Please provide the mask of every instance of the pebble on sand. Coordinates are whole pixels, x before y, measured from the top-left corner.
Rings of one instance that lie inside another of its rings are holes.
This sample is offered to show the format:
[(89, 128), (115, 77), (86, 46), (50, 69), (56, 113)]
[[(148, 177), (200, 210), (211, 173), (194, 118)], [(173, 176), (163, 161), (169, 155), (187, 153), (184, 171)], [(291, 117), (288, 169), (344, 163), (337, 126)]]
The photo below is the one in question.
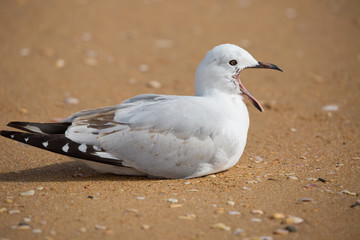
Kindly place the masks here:
[(338, 193), (340, 194), (344, 194), (353, 196), (357, 196), (357, 193), (355, 192), (351, 192), (347, 190), (342, 190), (342, 191)]
[(19, 55), (23, 57), (28, 56), (30, 53), (30, 49), (25, 47), (23, 48), (21, 48), (19, 52)]
[(179, 219), (186, 220), (195, 220), (196, 219), (196, 215), (194, 214), (187, 214), (183, 216), (178, 216)]
[(145, 230), (149, 230), (150, 229), (150, 225), (144, 224), (143, 225), (142, 223), (141, 228)]
[(241, 215), (241, 213), (237, 211), (229, 211), (229, 213), (228, 211), (229, 215)]
[(258, 209), (253, 209), (253, 211), (252, 209), (250, 213), (256, 215), (263, 215), (264, 213), (262, 210)]
[(294, 216), (290, 216), (286, 218), (283, 222), (285, 224), (300, 224), (304, 222), (304, 220), (302, 218)]
[(154, 44), (154, 47), (157, 48), (169, 48), (173, 47), (173, 41), (168, 39), (157, 39)]
[(153, 81), (149, 81), (147, 84), (148, 87), (156, 89), (160, 89), (161, 87), (162, 86), (160, 82), (152, 80)]
[(20, 222), (17, 227), (17, 229), (22, 230), (26, 230), (31, 229), (30, 225), (24, 222)]
[(20, 196), (32, 196), (36, 193), (35, 192), (34, 190), (30, 190), (28, 191), (22, 192), (21, 191)]
[(271, 219), (284, 219), (285, 217), (286, 216), (282, 213), (275, 213), (271, 215), (270, 218)]
[(276, 229), (273, 233), (277, 235), (286, 235), (290, 232), (288, 230), (284, 229)]
[(233, 201), (229, 201), (228, 200), (227, 205), (234, 206), (235, 204), (235, 202)]
[(294, 226), (288, 225), (290, 226), (287, 226), (283, 229), (288, 231), (291, 232), (296, 232), (297, 230)]
[(28, 113), (28, 109), (24, 108), (18, 108), (19, 112), (23, 114), (27, 114)]
[(360, 206), (360, 199), (359, 199), (355, 202), (357, 203), (352, 204), (350, 207), (352, 208), (358, 206)]
[(139, 64), (138, 70), (141, 72), (148, 72), (149, 70), (149, 66), (145, 64), (141, 64), (140, 66)]
[(75, 105), (79, 103), (79, 100), (77, 98), (73, 97), (68, 97), (65, 99), (65, 103), (71, 105)]
[(88, 66), (96, 66), (98, 62), (98, 60), (96, 58), (88, 57), (84, 59), (84, 64)]
[(251, 221), (254, 222), (262, 222), (262, 220), (258, 218), (251, 218)]
[(213, 224), (211, 228), (216, 229), (220, 229), (226, 231), (230, 231), (231, 229), (231, 227), (226, 225), (223, 223), (215, 223), (217, 224)]
[(298, 199), (297, 202), (314, 202), (314, 199), (312, 198), (300, 198), (302, 199)]
[(337, 105), (325, 105), (327, 106), (323, 106), (322, 109), (324, 111), (338, 111), (339, 110), (339, 106)]
[(102, 225), (96, 224), (95, 225), (95, 229), (102, 230), (106, 230), (107, 228), (107, 227)]
[(235, 231), (233, 233), (233, 235), (238, 236), (244, 236), (245, 234), (244, 230), (239, 228), (235, 229)]
[(7, 212), (10, 214), (16, 214), (20, 213), (20, 210), (18, 209), (12, 209)]
[(42, 233), (42, 230), (40, 229), (33, 229), (33, 233), (37, 234), (38, 233)]
[(63, 59), (58, 59), (55, 64), (55, 67), (58, 68), (63, 68), (65, 65), (65, 60)]
[(299, 180), (299, 178), (295, 176), (289, 176), (288, 179), (293, 180)]
[(180, 208), (184, 206), (181, 204), (174, 203), (170, 205), (170, 208)]
[(167, 201), (173, 203), (177, 203), (178, 201), (178, 199), (169, 198)]

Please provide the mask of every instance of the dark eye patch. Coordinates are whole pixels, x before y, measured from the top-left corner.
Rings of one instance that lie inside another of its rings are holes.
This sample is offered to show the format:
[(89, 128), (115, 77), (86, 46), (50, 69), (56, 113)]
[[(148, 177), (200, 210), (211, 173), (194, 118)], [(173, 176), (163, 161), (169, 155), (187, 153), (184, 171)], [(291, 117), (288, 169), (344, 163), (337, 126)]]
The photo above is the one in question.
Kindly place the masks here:
[(237, 61), (233, 59), (234, 60), (230, 60), (229, 63), (231, 66), (235, 66), (237, 63)]

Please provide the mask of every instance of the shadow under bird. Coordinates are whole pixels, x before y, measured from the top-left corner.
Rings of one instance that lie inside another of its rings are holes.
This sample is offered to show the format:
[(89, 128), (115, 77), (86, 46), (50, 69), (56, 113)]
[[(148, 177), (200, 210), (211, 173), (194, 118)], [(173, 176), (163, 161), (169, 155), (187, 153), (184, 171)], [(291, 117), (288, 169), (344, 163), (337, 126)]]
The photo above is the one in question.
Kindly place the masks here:
[(274, 64), (258, 62), (245, 50), (235, 45), (229, 44), (223, 44), (217, 46), (208, 52), (197, 68), (195, 76), (195, 96), (184, 96), (145, 94), (133, 97), (117, 105), (90, 110), (85, 110), (78, 112), (59, 123), (11, 122), (7, 125), (27, 132), (7, 131), (0, 131), (1, 135), (10, 139), (77, 159), (99, 172), (123, 175), (152, 176), (168, 178), (190, 178), (202, 176), (226, 170), (232, 167), (237, 163), (245, 148), (249, 124), (249, 116), (247, 108), (244, 102), (246, 96), (258, 110), (263, 111), (263, 107), (249, 92), (244, 86), (240, 79), (241, 71), (248, 68), (262, 68), (283, 71)]

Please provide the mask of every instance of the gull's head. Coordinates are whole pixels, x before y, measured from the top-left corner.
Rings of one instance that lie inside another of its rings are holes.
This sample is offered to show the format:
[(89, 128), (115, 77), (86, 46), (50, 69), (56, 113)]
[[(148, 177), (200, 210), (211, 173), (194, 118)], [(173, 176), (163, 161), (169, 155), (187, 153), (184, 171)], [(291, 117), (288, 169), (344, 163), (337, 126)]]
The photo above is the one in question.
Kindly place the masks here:
[(197, 97), (211, 94), (215, 91), (219, 91), (231, 94), (239, 94), (247, 96), (257, 109), (263, 112), (263, 108), (261, 105), (245, 88), (240, 80), (240, 72), (247, 68), (265, 68), (283, 71), (275, 65), (267, 63), (259, 62), (246, 51), (238, 46), (231, 44), (223, 44), (215, 47), (209, 51), (196, 70), (196, 79), (195, 88)]

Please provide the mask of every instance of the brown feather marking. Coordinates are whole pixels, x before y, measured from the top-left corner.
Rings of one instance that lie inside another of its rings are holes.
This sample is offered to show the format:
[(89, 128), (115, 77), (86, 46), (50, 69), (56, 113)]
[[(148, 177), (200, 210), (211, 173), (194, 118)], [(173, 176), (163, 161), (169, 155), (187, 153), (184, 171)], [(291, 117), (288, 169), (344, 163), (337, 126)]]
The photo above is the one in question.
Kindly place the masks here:
[(82, 125), (86, 125), (89, 127), (87, 128), (103, 129), (110, 128), (118, 124), (118, 123), (114, 121), (115, 114), (116, 110), (111, 111), (83, 116), (81, 116), (77, 118), (73, 121), (74, 124), (79, 126)]

